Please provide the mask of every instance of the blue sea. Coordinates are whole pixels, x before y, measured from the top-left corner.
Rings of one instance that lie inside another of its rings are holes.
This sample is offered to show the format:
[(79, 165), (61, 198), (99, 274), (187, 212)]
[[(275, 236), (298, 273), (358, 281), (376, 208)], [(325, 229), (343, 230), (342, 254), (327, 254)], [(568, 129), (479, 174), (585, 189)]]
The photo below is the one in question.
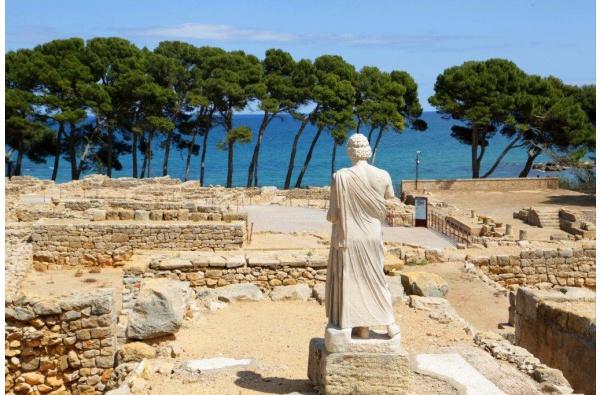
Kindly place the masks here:
[[(422, 132), (407, 129), (401, 133), (387, 131), (383, 136), (377, 155), (375, 165), (389, 171), (396, 186), (400, 180), (415, 179), (415, 151), (421, 151), (419, 170), (419, 179), (471, 178), (470, 146), (460, 143), (450, 135), (452, 125), (457, 122), (446, 118), (435, 112), (425, 112), (422, 117), (428, 124), (428, 129)], [(259, 185), (283, 187), (293, 139), (300, 123), (286, 114), (273, 120), (265, 134), (259, 162)], [(333, 141), (329, 134), (323, 132), (315, 149), (312, 160), (303, 180), (303, 186), (320, 186), (329, 185), (332, 147)], [(205, 185), (225, 185), (227, 172), (227, 152), (217, 149), (217, 144), (223, 140), (224, 130), (218, 127), (211, 130), (208, 143), (205, 177)], [(238, 186), (246, 186), (248, 168), (256, 139), (254, 135), (252, 143), (235, 145), (234, 184)], [(527, 152), (523, 149), (515, 149), (508, 153), (491, 177), (517, 177), (527, 159)], [(482, 164), (481, 175), (491, 166), (509, 140), (497, 133), (486, 151)], [(295, 181), (316, 130), (313, 126), (308, 125), (299, 142), (292, 185)], [(46, 179), (51, 178), (53, 158), (49, 157), (46, 163), (36, 164), (24, 159), (23, 174)], [(168, 172), (171, 177), (183, 178), (187, 151), (178, 151), (172, 146)], [(262, 114), (235, 115), (234, 123), (238, 126), (245, 125), (256, 131), (262, 119)], [(160, 141), (155, 141), (154, 155), (152, 163), (152, 176), (162, 176), (163, 149), (159, 147)], [(124, 155), (119, 157), (124, 169), (113, 172), (113, 177), (130, 177), (132, 173), (131, 155)], [(70, 164), (61, 158), (57, 182), (70, 182)], [(345, 153), (345, 147), (338, 147), (336, 169), (350, 165)], [(196, 181), (199, 176), (199, 156), (193, 156), (189, 178)], [(558, 174), (531, 171), (529, 177), (549, 176)], [(144, 157), (139, 153), (138, 160), (139, 172)], [(541, 155), (536, 162), (544, 162), (550, 159)]]

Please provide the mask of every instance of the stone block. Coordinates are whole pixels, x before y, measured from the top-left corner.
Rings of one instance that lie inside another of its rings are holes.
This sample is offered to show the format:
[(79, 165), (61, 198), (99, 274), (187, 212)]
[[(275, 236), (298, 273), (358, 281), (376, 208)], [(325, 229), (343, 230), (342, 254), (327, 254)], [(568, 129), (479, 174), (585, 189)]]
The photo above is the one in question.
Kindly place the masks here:
[(131, 209), (119, 209), (118, 211), (120, 220), (132, 220), (134, 217), (134, 211)]
[(279, 286), (275, 286), (270, 295), (271, 300), (275, 301), (286, 300), (300, 300), (307, 301), (311, 294), (311, 290), (307, 284), (295, 284), (297, 285)]
[(369, 338), (352, 338), (352, 328), (340, 329), (332, 326), (328, 326), (325, 331), (325, 348), (327, 352), (333, 353), (356, 352), (379, 353), (399, 353), (403, 352), (401, 345), (401, 337), (399, 334), (391, 338), (385, 333), (381, 333), (373, 331), (369, 331)]
[(434, 273), (422, 272), (405, 272), (401, 274), (402, 284), (407, 294), (430, 297), (445, 297), (448, 291), (448, 284), (442, 277)]
[(91, 208), (87, 210), (86, 211), (92, 221), (102, 221), (106, 220), (106, 216), (107, 214), (106, 210), (99, 209), (95, 208)]
[(150, 219), (150, 212), (146, 210), (135, 210), (134, 213), (134, 220), (139, 221), (149, 221)]
[(320, 388), (322, 392), (329, 395), (348, 394), (407, 394), (410, 385), (411, 371), (407, 352), (387, 353), (361, 352), (328, 353), (322, 339), (312, 339), (310, 343), (308, 373), (311, 382)]

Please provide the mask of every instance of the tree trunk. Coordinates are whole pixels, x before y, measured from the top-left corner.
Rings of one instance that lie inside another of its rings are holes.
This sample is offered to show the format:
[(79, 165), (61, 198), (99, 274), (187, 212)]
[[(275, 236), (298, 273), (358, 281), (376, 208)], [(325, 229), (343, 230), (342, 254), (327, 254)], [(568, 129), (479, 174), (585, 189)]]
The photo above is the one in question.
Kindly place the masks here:
[(299, 140), (305, 128), (309, 122), (310, 117), (306, 117), (302, 122), (294, 138), (288, 166), (288, 168), (284, 185), (284, 189), (289, 189), (291, 181), (291, 177), (293, 172), (296, 153)]
[(233, 163), (234, 151), (233, 153), (234, 144), (235, 143), (232, 142), (228, 143), (228, 165), (227, 176), (226, 185), (227, 189), (232, 187), (233, 167)]
[(204, 133), (202, 152), (201, 156), (200, 167), (200, 178), (199, 180), (200, 186), (204, 186), (205, 163), (207, 148), (208, 137), (210, 129), (211, 128), (207, 128)]
[(542, 151), (540, 148), (536, 147), (531, 147), (529, 151), (528, 152), (528, 158), (522, 171), (520, 173), (518, 177), (523, 178), (527, 177), (529, 173), (536, 158), (540, 155)]
[(71, 167), (72, 180), (78, 180), (78, 169), (76, 153), (76, 130), (75, 123), (70, 122), (70, 132), (68, 146), (69, 157), (70, 161)]
[(22, 164), (24, 153), (21, 139), (18, 144), (17, 157), (17, 159), (15, 167), (15, 176), (21, 176)]
[(107, 157), (107, 175), (108, 177), (112, 177), (112, 157), (113, 153), (114, 135), (114, 131), (113, 127), (108, 127), (108, 136)]
[(147, 145), (147, 159), (148, 157), (147, 164), (147, 178), (151, 178), (151, 170), (152, 152), (152, 148), (151, 146), (153, 138), (153, 132), (149, 132), (148, 140)]
[(52, 175), (52, 180), (55, 181), (57, 177), (59, 165), (61, 150), (62, 141), (62, 137), (64, 133), (64, 122), (59, 122), (59, 129), (57, 135), (57, 142), (56, 151), (54, 159), (54, 163)]
[(371, 142), (372, 134), (375, 129), (375, 128), (376, 127), (372, 126), (369, 131), (368, 136), (369, 145)]
[(247, 188), (251, 187), (253, 183), (256, 185), (258, 180), (258, 161), (259, 153), (263, 138), (264, 133), (271, 119), (268, 112), (265, 111), (258, 133), (257, 140), (255, 147), (254, 146), (253, 156), (248, 169)]
[(505, 156), (515, 145), (520, 138), (522, 136), (518, 135), (517, 136), (517, 137), (513, 139), (510, 143), (502, 152), (497, 159), (493, 165), (482, 177), (482, 178), (486, 178), (492, 174)]
[(195, 142), (197, 132), (198, 131), (194, 130), (191, 141), (188, 147), (188, 155), (187, 155), (185, 171), (184, 181), (188, 181), (189, 177), (189, 172), (192, 154), (193, 154), (193, 149)]
[(479, 144), (478, 139), (478, 133), (476, 125), (472, 125), (471, 130), (471, 145), (472, 167), (472, 178), (479, 178), (479, 164), (478, 157), (477, 153)]
[(173, 135), (173, 131), (172, 130), (167, 133), (167, 138), (166, 145), (164, 151), (164, 155), (162, 175), (167, 177), (168, 173), (168, 165), (170, 149), (172, 142)]
[(333, 143), (332, 155), (331, 168), (331, 174), (332, 178), (335, 171), (336, 153), (337, 149), (337, 145), (335, 141)]
[(131, 132), (133, 133), (132, 148), (132, 177), (134, 178), (138, 178), (138, 165), (137, 160), (138, 138), (138, 134), (135, 132)]
[(79, 179), (82, 173), (84, 164), (87, 157), (89, 153), (89, 151), (91, 147), (91, 142), (88, 141), (88, 142), (80, 159), (77, 172), (77, 179)]
[(320, 127), (312, 141), (303, 166), (301, 170), (295, 185), (296, 188), (300, 188), (304, 175), (312, 158), (313, 151), (320, 136), (323, 129), (323, 127)]
[(384, 128), (382, 127), (380, 130), (373, 149), (371, 160), (371, 164), (374, 164), (375, 162), (376, 156), (380, 141), (384, 132)]

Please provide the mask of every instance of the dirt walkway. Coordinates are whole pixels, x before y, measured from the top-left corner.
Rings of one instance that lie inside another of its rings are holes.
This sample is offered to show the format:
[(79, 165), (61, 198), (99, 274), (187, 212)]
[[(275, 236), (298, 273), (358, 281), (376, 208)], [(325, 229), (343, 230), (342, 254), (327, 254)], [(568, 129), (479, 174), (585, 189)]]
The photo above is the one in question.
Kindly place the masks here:
[(406, 271), (422, 271), (435, 273), (441, 276), (448, 282), (449, 288), (447, 298), (458, 312), (460, 316), (467, 320), (479, 330), (492, 330), (497, 329), (499, 323), (506, 323), (508, 320), (508, 312), (509, 302), (507, 297), (490, 286), (484, 283), (474, 275), (464, 272), (462, 262), (445, 262), (443, 263), (434, 263), (423, 266), (408, 266), (403, 269)]

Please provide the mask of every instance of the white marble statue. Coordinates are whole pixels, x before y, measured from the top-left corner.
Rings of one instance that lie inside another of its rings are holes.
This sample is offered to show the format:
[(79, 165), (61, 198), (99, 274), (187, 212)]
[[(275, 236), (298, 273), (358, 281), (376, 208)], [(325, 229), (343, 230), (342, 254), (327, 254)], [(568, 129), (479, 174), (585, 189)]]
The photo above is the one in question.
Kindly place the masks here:
[(371, 149), (365, 136), (357, 133), (350, 137), (347, 144), (347, 153), (353, 164), (350, 168), (341, 169), (334, 174), (331, 187), (330, 205), (327, 218), (332, 224), (331, 244), (329, 257), (326, 288), (326, 312), (329, 319), (329, 326), (344, 330), (355, 328), (356, 335), (361, 338), (369, 338), (369, 326), (387, 326), (388, 335), (392, 338), (400, 333), (400, 329), (396, 323), (390, 291), (387, 286), (383, 269), (384, 251), (381, 222), (385, 219), (386, 209), (385, 200), (395, 196), (389, 173), (366, 163), (371, 156)]

